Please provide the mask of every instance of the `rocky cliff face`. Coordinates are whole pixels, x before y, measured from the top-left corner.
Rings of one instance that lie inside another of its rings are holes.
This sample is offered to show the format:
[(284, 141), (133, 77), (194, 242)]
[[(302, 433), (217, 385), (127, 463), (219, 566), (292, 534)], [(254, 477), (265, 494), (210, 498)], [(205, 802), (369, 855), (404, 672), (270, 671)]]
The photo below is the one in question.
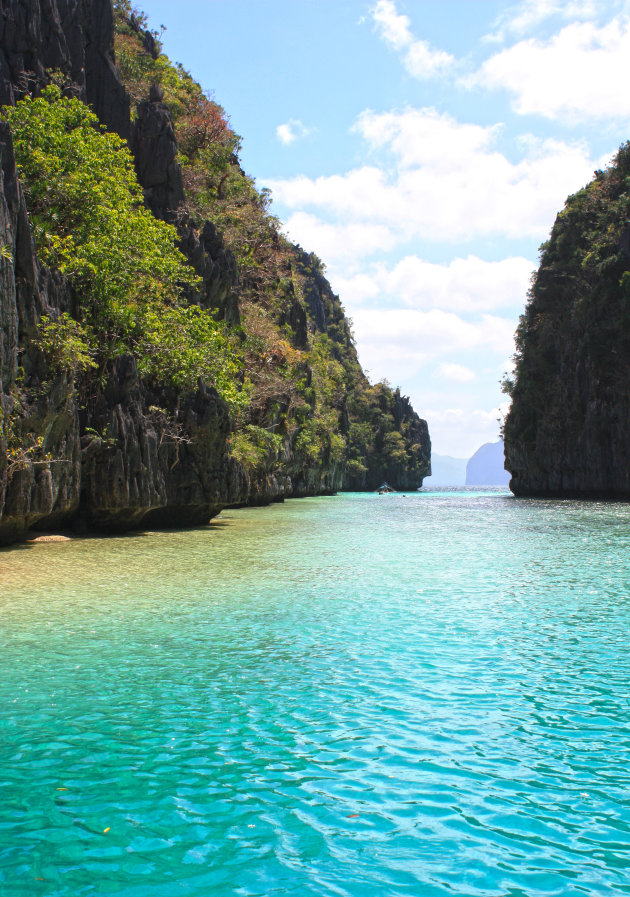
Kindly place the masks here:
[(90, 104), (105, 126), (126, 139), (130, 132), (129, 101), (117, 73), (112, 54), (113, 14), (110, 0), (5, 0), (0, 11), (0, 105), (10, 104), (30, 93), (35, 93), (50, 80), (50, 71), (61, 72), (74, 86), (81, 99)]
[(42, 315), (70, 309), (74, 300), (67, 280), (57, 273), (40, 269), (35, 254), (26, 207), (16, 172), (10, 133), (6, 125), (0, 125), (0, 150), (2, 170), (0, 189), (0, 243), (5, 249), (5, 256), (1, 259), (0, 320), (2, 324), (2, 340), (0, 358), (2, 429), (0, 472), (0, 541), (12, 541), (45, 517), (56, 523), (79, 507), (80, 457), (78, 415), (72, 383), (65, 374), (51, 380), (41, 354), (30, 347), (30, 339)]
[[(214, 390), (200, 384), (196, 392), (181, 397), (171, 391), (150, 392), (139, 380), (135, 360), (125, 355), (119, 357), (107, 388), (91, 408), (82, 440), (82, 489), (79, 518), (87, 527), (116, 531), (142, 526), (188, 526), (205, 524), (225, 506), (243, 496), (245, 485), (241, 467), (228, 457), (226, 440), (232, 428), (227, 409)], [(171, 409), (168, 418), (163, 409)]]
[[(227, 410), (215, 391), (200, 384), (196, 393), (183, 398), (166, 390), (154, 395), (140, 383), (133, 358), (121, 356), (108, 383), (80, 410), (71, 377), (52, 375), (33, 340), (43, 314), (54, 320), (64, 311), (73, 312), (76, 300), (65, 277), (39, 266), (31, 234), (28, 214), (18, 179), (8, 126), (0, 125), (2, 180), (0, 187), (0, 243), (5, 249), (0, 265), (2, 443), (0, 457), (0, 543), (14, 541), (32, 527), (76, 526), (105, 529), (205, 523), (226, 504), (245, 500), (247, 485), (243, 470), (228, 455), (227, 440), (232, 427)], [(149, 206), (162, 217), (174, 218), (183, 196), (170, 117), (156, 95), (147, 101), (132, 129), (128, 98), (118, 78), (112, 57), (113, 23), (110, 0), (11, 0), (4, 4), (0, 24), (0, 102), (9, 104), (48, 83), (51, 68), (72, 79), (81, 98), (90, 103), (106, 126), (131, 139)], [(227, 318), (238, 319), (236, 263), (210, 222), (200, 231), (185, 217), (178, 220), (184, 250), (203, 279), (202, 291), (191, 299), (208, 307), (221, 308)]]
[[(351, 465), (345, 471), (343, 488), (353, 491), (374, 491), (385, 481), (397, 491), (415, 491), (421, 486), (424, 478), (431, 475), (431, 443), (427, 423), (414, 410), (408, 397), (403, 396), (398, 389), (393, 392), (382, 390), (377, 397), (376, 413), (372, 425), (375, 431), (375, 440), (365, 457), (364, 470), (356, 472)], [(393, 421), (393, 429), (383, 428), (378, 424), (382, 416)], [(404, 444), (408, 451), (395, 451)], [(393, 451), (388, 442), (394, 442)]]
[(630, 271), (629, 236), (630, 192), (627, 185), (630, 172), (630, 147), (625, 145), (608, 171), (598, 172), (590, 185), (570, 198), (557, 219), (548, 242), (543, 248), (541, 261), (517, 335), (517, 369), (512, 391), (513, 403), (505, 424), (506, 468), (512, 473), (511, 488), (518, 495), (630, 499)]
[(0, 260), (2, 283), (0, 298), (2, 333), (0, 363), (3, 436), (0, 469), (0, 543), (17, 540), (30, 528), (60, 526), (72, 522), (74, 526), (118, 530), (144, 525), (205, 524), (222, 507), (245, 497), (246, 483), (242, 469), (228, 456), (227, 441), (232, 426), (226, 408), (214, 391), (200, 384), (196, 392), (183, 398), (166, 390), (154, 394), (139, 382), (134, 359), (121, 355), (105, 387), (80, 409), (72, 380), (65, 374), (54, 377), (32, 339), (43, 314), (53, 319), (64, 311), (72, 311), (75, 298), (65, 277), (39, 266), (32, 241), (28, 216), (15, 168), (10, 135), (6, 126), (0, 126), (2, 181), (0, 187), (0, 241), (8, 255)]
[(206, 308), (215, 310), (230, 324), (239, 324), (238, 291), (238, 276), (235, 256), (225, 247), (222, 237), (212, 222), (206, 221), (200, 229), (184, 208), (184, 191), (181, 172), (177, 159), (178, 150), (170, 112), (163, 102), (160, 88), (153, 87), (147, 100), (138, 105), (136, 118), (131, 128), (130, 147), (134, 155), (138, 180), (144, 191), (146, 205), (155, 216), (177, 226), (181, 239), (180, 248), (202, 279), (203, 287), (198, 293), (189, 295), (189, 299)]
[[(38, 326), (44, 316), (55, 322), (65, 312), (80, 319), (81, 299), (64, 276), (39, 265), (7, 125), (0, 125), (2, 180), (0, 184), (0, 474), (0, 544), (18, 540), (28, 529), (69, 525), (82, 529), (124, 530), (134, 527), (204, 524), (227, 504), (266, 503), (288, 497), (336, 492), (342, 488), (375, 488), (385, 475), (398, 489), (416, 489), (430, 468), (430, 443), (426, 425), (399, 393), (378, 398), (375, 416), (389, 421), (382, 433), (375, 424), (377, 449), (368, 451), (357, 475), (332, 451), (317, 463), (308, 463), (308, 450), (296, 445), (295, 428), (288, 427), (288, 401), (282, 395), (261, 412), (260, 432), (284, 431), (280, 446), (263, 465), (247, 472), (230, 451), (233, 420), (216, 391), (200, 382), (193, 393), (182, 393), (141, 380), (133, 356), (119, 355), (108, 375), (79, 396), (72, 373), (55, 374), (38, 345)], [(274, 280), (251, 289), (218, 227), (192, 208), (184, 188), (173, 121), (159, 86), (151, 86), (130, 116), (130, 101), (114, 64), (112, 0), (5, 0), (0, 11), (0, 104), (13, 104), (28, 94), (36, 96), (53, 76), (66, 83), (65, 92), (91, 105), (102, 123), (128, 141), (148, 209), (178, 229), (181, 249), (201, 279), (185, 298), (234, 326), (243, 316), (242, 293), (250, 288), (249, 305), (277, 289)], [(318, 333), (329, 341), (331, 362), (345, 365), (347, 381), (365, 390), (370, 386), (360, 369), (343, 309), (323, 274), (311, 265), (308, 253), (291, 246), (276, 311), (276, 323), (290, 339), (289, 352), (308, 349)], [(405, 455), (384, 469), (379, 448), (394, 426), (404, 433)], [(132, 16), (128, 26), (155, 60), (159, 48)], [(350, 440), (352, 412), (345, 397), (337, 401), (343, 438)], [(314, 398), (305, 413), (315, 419), (319, 412)], [(300, 375), (308, 383), (314, 372), (306, 364)]]

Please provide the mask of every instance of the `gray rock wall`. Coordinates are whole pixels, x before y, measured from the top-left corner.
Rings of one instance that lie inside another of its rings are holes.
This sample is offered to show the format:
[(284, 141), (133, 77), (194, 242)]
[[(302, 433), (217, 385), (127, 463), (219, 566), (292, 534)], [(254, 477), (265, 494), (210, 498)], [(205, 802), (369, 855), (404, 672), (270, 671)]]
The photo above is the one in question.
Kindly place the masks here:
[[(77, 299), (61, 274), (39, 267), (32, 239), (26, 206), (17, 176), (9, 128), (0, 124), (2, 179), (0, 186), (0, 245), (8, 248), (12, 258), (0, 258), (0, 397), (3, 425), (0, 440), (0, 544), (15, 541), (31, 527), (73, 526), (117, 530), (141, 526), (167, 526), (204, 524), (225, 505), (245, 500), (248, 486), (244, 472), (228, 455), (227, 442), (231, 428), (228, 410), (215, 391), (200, 383), (195, 393), (183, 396), (167, 390), (152, 392), (139, 381), (133, 358), (119, 357), (105, 387), (78, 402), (75, 384), (65, 375), (53, 377), (34, 341), (42, 314), (55, 319), (62, 311), (75, 312)], [(135, 127), (131, 128), (128, 99), (119, 80), (112, 57), (113, 27), (111, 0), (5, 0), (0, 19), (0, 103), (13, 103), (27, 93), (37, 93), (48, 81), (47, 69), (58, 69), (76, 83), (76, 93), (93, 107), (103, 124), (131, 141), (148, 204), (159, 216), (175, 222), (180, 229), (183, 250), (203, 279), (202, 291), (189, 298), (231, 320), (238, 322), (237, 265), (210, 222), (200, 232), (186, 216), (177, 213), (183, 197), (171, 118), (156, 94), (142, 106)], [(21, 454), (16, 446), (33, 445), (40, 440), (39, 450)]]
[(232, 252), (226, 248), (220, 234), (209, 220), (199, 229), (184, 208), (184, 192), (180, 167), (177, 161), (177, 145), (170, 113), (162, 101), (161, 91), (153, 89), (150, 98), (138, 105), (136, 119), (133, 125), (130, 145), (135, 158), (138, 181), (143, 188), (147, 206), (155, 216), (175, 225), (180, 235), (180, 248), (202, 280), (202, 289), (188, 296), (189, 300), (215, 312), (230, 324), (238, 324), (240, 320), (238, 301), (238, 277), (236, 261)]
[(3, 0), (0, 16), (0, 105), (11, 104), (29, 93), (36, 94), (49, 80), (49, 70), (60, 71), (73, 83), (80, 98), (89, 103), (106, 127), (127, 139), (130, 132), (129, 101), (117, 75), (112, 52), (113, 14), (110, 0)]
[[(215, 391), (200, 383), (194, 393), (183, 395), (140, 382), (133, 359), (123, 356), (116, 361), (105, 382), (86, 390), (66, 375), (54, 376), (37, 347), (37, 328), (43, 314), (55, 319), (64, 311), (80, 317), (80, 300), (62, 275), (39, 266), (7, 128), (0, 125), (2, 180), (0, 187), (0, 242), (12, 256), (0, 259), (0, 397), (3, 427), (0, 436), (0, 544), (18, 539), (31, 527), (73, 526), (111, 530), (204, 523), (227, 504), (264, 503), (290, 497), (334, 492), (348, 486), (343, 466), (330, 460), (316, 469), (295, 452), (287, 435), (278, 469), (247, 477), (242, 467), (230, 457), (228, 447), (231, 424), (227, 409)], [(181, 249), (202, 279), (201, 287), (186, 297), (232, 324), (239, 324), (239, 279), (235, 258), (211, 221), (198, 225), (187, 212), (171, 116), (157, 88), (139, 105), (132, 125), (128, 98), (118, 76), (113, 55), (113, 22), (111, 0), (4, 0), (0, 5), (0, 104), (13, 103), (28, 94), (37, 95), (50, 79), (52, 71), (60, 71), (71, 84), (65, 91), (90, 104), (102, 123), (128, 141), (148, 208), (158, 217), (177, 226)], [(288, 303), (283, 321), (293, 329), (296, 346), (307, 347), (309, 330), (327, 333), (339, 358), (354, 354), (350, 329), (338, 298), (309, 255), (296, 247), (301, 288)], [(390, 479), (404, 489), (416, 489), (429, 468), (430, 446), (426, 424), (399, 395), (397, 410), (418, 450), (410, 469), (388, 471)], [(382, 479), (381, 472), (370, 471), (368, 481)], [(151, 35), (144, 35), (145, 45), (153, 46)]]
[[(558, 334), (553, 357), (556, 374), (547, 376), (547, 384), (541, 387), (536, 398), (528, 398), (517, 393), (506, 426), (506, 466), (512, 475), (510, 486), (516, 495), (630, 500), (630, 397), (626, 381), (619, 377), (603, 377), (584, 354), (583, 337), (578, 334), (565, 334), (564, 339)], [(628, 368), (627, 358), (618, 360), (623, 368)]]
[[(66, 375), (55, 377), (50, 374), (40, 353), (31, 343), (39, 320), (43, 314), (53, 316), (72, 307), (73, 297), (68, 282), (58, 273), (40, 269), (35, 255), (24, 198), (17, 177), (10, 133), (6, 125), (0, 123), (0, 152), (2, 164), (0, 190), (0, 245), (4, 246), (12, 257), (0, 259), (1, 364), (2, 446), (4, 450), (0, 472), (0, 542), (13, 540), (45, 518), (57, 523), (75, 511), (79, 504), (80, 458), (78, 411), (75, 401), (73, 385)], [(33, 446), (41, 439), (41, 447), (24, 458), (19, 448)]]
[(195, 393), (179, 396), (173, 391), (151, 392), (139, 381), (135, 361), (131, 356), (119, 356), (107, 389), (90, 410), (89, 425), (82, 439), (82, 496), (79, 514), (81, 523), (89, 528), (121, 530), (142, 526), (175, 526), (205, 524), (225, 506), (244, 497), (245, 481), (241, 468), (228, 457), (227, 442), (231, 425), (227, 408), (214, 390), (200, 383)]
[(596, 172), (592, 182), (569, 199), (556, 220), (549, 240), (544, 246), (526, 310), (519, 327), (516, 378), (512, 392), (512, 405), (504, 426), (506, 465), (512, 475), (510, 486), (517, 495), (630, 500), (630, 244), (628, 222), (630, 207), (630, 144), (623, 145), (608, 170)]

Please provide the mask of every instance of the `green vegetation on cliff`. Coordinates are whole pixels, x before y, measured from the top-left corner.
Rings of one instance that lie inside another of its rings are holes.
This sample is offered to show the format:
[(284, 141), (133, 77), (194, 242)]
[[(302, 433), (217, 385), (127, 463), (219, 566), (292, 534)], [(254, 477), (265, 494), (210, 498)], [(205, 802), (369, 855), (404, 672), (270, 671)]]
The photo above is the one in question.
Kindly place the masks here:
[[(137, 427), (142, 454), (149, 443), (144, 435), (153, 428), (158, 451), (164, 455), (163, 440), (177, 445), (173, 460), (161, 458), (170, 472), (179, 462), (179, 446), (194, 445), (196, 417), (182, 413), (200, 384), (212, 385), (228, 408), (215, 451), (217, 470), (229, 471), (232, 492), (253, 501), (346, 488), (373, 488), (385, 477), (400, 488), (415, 489), (428, 472), (430, 445), (426, 427), (403, 397), (386, 383), (370, 384), (360, 366), (348, 321), (317, 257), (286, 239), (270, 209), (270, 192), (258, 189), (239, 163), (240, 137), (231, 129), (227, 114), (181, 65), (173, 64), (127, 0), (114, 2), (116, 63), (133, 108), (130, 144), (106, 130), (75, 92), (67, 73), (47, 73), (52, 83), (1, 112), (12, 132), (16, 158), (40, 263), (67, 276), (72, 295), (28, 333), (31, 393), (21, 405), (19, 385), (14, 387), (13, 416), (24, 418), (24, 433), (37, 417), (36, 405), (56, 377), (62, 378), (81, 409), (82, 463), (86, 469), (92, 440), (99, 445), (100, 465), (128, 462), (125, 439), (104, 434), (113, 403), (134, 405), (125, 427)], [(165, 195), (152, 193), (155, 171), (166, 175)], [(207, 285), (212, 276), (220, 279), (223, 299)], [(152, 167), (152, 178), (144, 179), (140, 155)], [(139, 373), (141, 383), (132, 394), (124, 391)], [(143, 477), (149, 468), (143, 456), (137, 461)], [(20, 425), (12, 428), (20, 451)], [(129, 376), (120, 390), (120, 371)]]
[(606, 171), (597, 171), (591, 183), (567, 199), (564, 209), (558, 215), (549, 239), (541, 248), (540, 264), (531, 286), (526, 311), (521, 317), (516, 336), (515, 375), (504, 382), (505, 391), (512, 396), (512, 406), (505, 424), (506, 457), (517, 492), (623, 495), (628, 489), (624, 446), (628, 444), (628, 384), (630, 366), (630, 144), (623, 145)]
[(179, 304), (183, 288), (198, 282), (195, 273), (177, 247), (176, 228), (157, 219), (145, 207), (129, 149), (117, 135), (104, 132), (94, 114), (78, 99), (62, 97), (59, 89), (51, 84), (37, 100), (30, 97), (3, 111), (3, 118), (11, 125), (17, 164), (23, 182), (40, 261), (67, 274), (80, 300), (81, 326), (66, 314), (56, 322), (45, 321), (40, 328), (42, 348), (55, 367), (75, 372), (98, 367), (101, 376), (116, 356), (126, 352), (136, 355), (140, 372), (149, 378), (161, 378), (180, 388), (192, 389), (200, 376), (212, 384), (235, 410), (245, 401), (236, 381), (240, 362), (222, 326), (198, 307)]
[(142, 30), (147, 22), (124, 0), (116, 2), (116, 58), (125, 85), (136, 103), (148, 98), (152, 85), (159, 87), (174, 124), (188, 212), (200, 224), (207, 219), (215, 222), (237, 260), (240, 284), (239, 305), (244, 337), (244, 375), (251, 404), (238, 415), (232, 450), (252, 473), (272, 473), (279, 468), (346, 469), (344, 481), (355, 488), (371, 487), (386, 474), (408, 489), (428, 472), (429, 440), (407, 432), (412, 413), (409, 405), (398, 419), (392, 409), (398, 400), (387, 384), (370, 385), (359, 364), (349, 325), (339, 301), (324, 276), (324, 266), (317, 257), (290, 243), (280, 232), (278, 220), (269, 212), (270, 196), (267, 190), (259, 191), (238, 163), (240, 139), (230, 127), (226, 112), (178, 65), (174, 65), (162, 51), (157, 35)]

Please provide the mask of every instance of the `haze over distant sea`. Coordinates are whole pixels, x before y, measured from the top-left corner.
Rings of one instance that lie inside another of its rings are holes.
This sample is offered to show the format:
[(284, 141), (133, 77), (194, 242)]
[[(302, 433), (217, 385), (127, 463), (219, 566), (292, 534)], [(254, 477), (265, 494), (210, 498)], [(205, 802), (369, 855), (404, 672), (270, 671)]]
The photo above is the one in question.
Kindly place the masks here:
[(423, 483), (424, 487), (434, 488), (442, 486), (461, 486), (465, 485), (478, 486), (508, 486), (510, 478), (510, 473), (504, 469), (504, 455), (503, 440), (484, 444), (468, 459), (440, 455), (433, 453), (431, 459), (432, 475), (424, 479)]
[(629, 893), (627, 862), (630, 839), (630, 602), (630, 509), (629, 505), (518, 500), (504, 490), (456, 489), (400, 495), (350, 494), (226, 512), (212, 525), (195, 531), (150, 533), (40, 545), (0, 552), (0, 785), (0, 893), (5, 897), (115, 894), (124, 897), (227, 897), (236, 894), (467, 897), (620, 897)]

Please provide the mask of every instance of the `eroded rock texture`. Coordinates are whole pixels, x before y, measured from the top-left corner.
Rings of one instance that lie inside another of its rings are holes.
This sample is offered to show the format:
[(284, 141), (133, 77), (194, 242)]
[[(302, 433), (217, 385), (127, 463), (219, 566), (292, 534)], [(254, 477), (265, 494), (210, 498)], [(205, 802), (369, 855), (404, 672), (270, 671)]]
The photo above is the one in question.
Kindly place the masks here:
[[(193, 395), (181, 396), (167, 390), (155, 394), (139, 382), (133, 358), (119, 357), (108, 383), (79, 410), (74, 383), (65, 375), (53, 377), (34, 341), (42, 315), (55, 319), (64, 311), (74, 312), (76, 298), (64, 276), (39, 267), (31, 235), (27, 210), (16, 173), (9, 128), (0, 124), (2, 179), (0, 187), (0, 245), (6, 248), (0, 263), (0, 372), (3, 431), (0, 444), (0, 544), (18, 540), (30, 527), (76, 526), (111, 530), (145, 526), (168, 526), (204, 524), (226, 504), (246, 500), (247, 483), (243, 470), (228, 456), (227, 443), (231, 427), (227, 409), (214, 390), (201, 384)], [(75, 84), (73, 92), (92, 106), (104, 125), (131, 141), (148, 206), (159, 216), (178, 224), (183, 248), (203, 280), (202, 290), (191, 298), (232, 321), (238, 322), (236, 263), (210, 222), (201, 231), (179, 210), (183, 194), (170, 115), (157, 92), (141, 107), (135, 127), (131, 127), (128, 98), (119, 80), (112, 57), (113, 23), (110, 0), (5, 0), (0, 18), (0, 103), (13, 103), (28, 93), (35, 94), (49, 81), (50, 70), (60, 71)]]
[(597, 172), (592, 184), (568, 199), (564, 210), (558, 216), (550, 238), (543, 251), (529, 301), (518, 331), (518, 360), (512, 407), (505, 424), (506, 468), (512, 473), (511, 488), (518, 495), (630, 499), (630, 268), (628, 216), (630, 212), (630, 149), (628, 144), (621, 149), (614, 164), (605, 172)]
[(154, 215), (176, 226), (180, 235), (180, 248), (202, 279), (202, 290), (189, 295), (189, 300), (215, 312), (230, 324), (239, 324), (237, 265), (233, 253), (225, 247), (222, 237), (212, 223), (208, 221), (199, 229), (184, 208), (184, 192), (180, 167), (176, 159), (178, 150), (170, 113), (158, 88), (153, 88), (149, 99), (140, 104), (137, 109), (137, 117), (132, 128), (131, 147), (135, 157), (138, 181), (144, 190), (145, 202)]
[(5, 249), (5, 256), (0, 261), (1, 278), (0, 299), (1, 345), (0, 360), (3, 443), (4, 452), (0, 464), (0, 541), (11, 541), (45, 518), (56, 525), (70, 516), (78, 508), (80, 481), (80, 456), (78, 410), (75, 402), (73, 385), (65, 374), (58, 377), (51, 376), (40, 352), (31, 343), (42, 314), (53, 316), (72, 307), (73, 297), (68, 282), (59, 273), (40, 269), (35, 255), (25, 203), (16, 172), (10, 133), (6, 125), (0, 123), (0, 150), (2, 165), (2, 180), (0, 186), (0, 243)]
[[(334, 492), (342, 488), (376, 488), (384, 473), (376, 450), (358, 480), (348, 476), (344, 463), (333, 453), (316, 466), (296, 449), (288, 432), (275, 467), (248, 474), (228, 453), (231, 424), (226, 406), (215, 391), (202, 383), (187, 395), (141, 382), (133, 357), (119, 356), (105, 380), (82, 392), (67, 374), (54, 375), (37, 346), (38, 325), (44, 315), (55, 321), (64, 311), (79, 318), (81, 302), (62, 275), (39, 266), (7, 128), (0, 125), (2, 180), (0, 187), (0, 351), (0, 400), (2, 408), (0, 443), (0, 544), (16, 540), (32, 527), (74, 526), (80, 528), (119, 530), (147, 526), (179, 526), (205, 523), (227, 504), (264, 503), (290, 497)], [(148, 209), (178, 229), (181, 248), (202, 281), (186, 298), (232, 324), (239, 324), (240, 282), (235, 258), (212, 221), (199, 224), (187, 211), (172, 119), (157, 86), (136, 109), (132, 124), (129, 100), (119, 78), (113, 56), (113, 21), (111, 0), (2, 0), (0, 7), (0, 104), (14, 103), (26, 95), (37, 95), (58, 71), (65, 77), (67, 92), (89, 103), (103, 124), (129, 142)], [(306, 349), (313, 334), (327, 334), (334, 356), (356, 366), (358, 383), (368, 385), (360, 368), (343, 308), (312, 257), (296, 246), (285, 276), (285, 298), (280, 323), (290, 328), (294, 347)], [(412, 446), (412, 460), (384, 471), (395, 488), (416, 489), (430, 470), (430, 444), (426, 423), (417, 416), (406, 398), (390, 393), (388, 413)], [(158, 53), (154, 40), (132, 17), (130, 25), (138, 30), (148, 52)], [(348, 436), (348, 414), (342, 411), (342, 436)]]
[(11, 104), (27, 94), (35, 94), (49, 82), (51, 71), (62, 72), (76, 87), (76, 93), (90, 105), (107, 128), (127, 138), (130, 132), (129, 101), (117, 73), (112, 55), (113, 15), (110, 0), (3, 0), (0, 16), (0, 105)]
[(144, 526), (175, 526), (204, 524), (227, 504), (239, 499), (245, 487), (242, 470), (227, 454), (227, 441), (231, 426), (227, 409), (214, 390), (200, 383), (195, 393), (180, 397), (174, 391), (150, 392), (139, 381), (135, 361), (131, 356), (120, 356), (107, 388), (90, 410), (89, 423), (82, 438), (83, 452), (81, 522), (90, 528), (118, 530)]

